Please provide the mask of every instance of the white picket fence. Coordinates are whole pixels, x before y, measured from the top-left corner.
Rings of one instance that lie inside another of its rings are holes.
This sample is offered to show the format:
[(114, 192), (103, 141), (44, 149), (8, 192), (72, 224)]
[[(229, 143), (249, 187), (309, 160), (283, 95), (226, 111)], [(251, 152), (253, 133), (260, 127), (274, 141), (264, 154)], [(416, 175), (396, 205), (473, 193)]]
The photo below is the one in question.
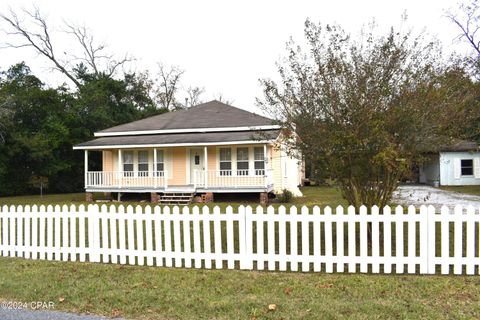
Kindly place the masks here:
[(297, 271), (300, 266), (301, 271), (396, 273), (443, 274), (456, 274), (480, 274), (480, 214), (474, 207), (449, 209), (444, 206), (439, 213), (432, 207), (421, 206), (418, 211), (411, 205), (405, 212), (402, 207), (380, 209), (361, 207), (358, 213), (352, 208), (337, 207), (334, 213), (330, 206), (322, 210), (316, 206), (312, 209), (290, 207), (288, 215), (285, 207), (263, 209), (241, 206), (235, 212), (231, 206), (223, 212), (218, 208), (141, 207), (95, 205), (83, 206), (35, 206), (3, 206), (0, 213), (1, 239), (0, 251), (2, 256), (65, 261), (85, 261), (111, 263), (202, 268), (255, 269), (260, 270)]

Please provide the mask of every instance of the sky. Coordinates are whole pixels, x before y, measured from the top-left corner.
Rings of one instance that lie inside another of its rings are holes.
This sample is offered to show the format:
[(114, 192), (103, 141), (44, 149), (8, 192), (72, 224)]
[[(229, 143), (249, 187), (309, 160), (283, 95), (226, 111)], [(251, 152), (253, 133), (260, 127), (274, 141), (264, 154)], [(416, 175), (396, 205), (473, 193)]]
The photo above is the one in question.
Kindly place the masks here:
[[(146, 70), (155, 76), (158, 62), (178, 66), (185, 71), (182, 82), (184, 87), (193, 86), (205, 87), (206, 92), (201, 98), (207, 102), (220, 94), (235, 106), (259, 113), (254, 99), (263, 95), (258, 79), (263, 78), (275, 78), (277, 74), (275, 63), (285, 55), (285, 44), (291, 37), (295, 40), (302, 41), (305, 18), (324, 23), (336, 23), (355, 36), (363, 25), (375, 19), (380, 28), (386, 30), (392, 26), (399, 26), (402, 14), (406, 12), (408, 16), (408, 26), (418, 31), (424, 30), (440, 39), (446, 52), (466, 50), (466, 46), (454, 41), (459, 32), (445, 16), (445, 10), (456, 6), (456, 0), (423, 0), (383, 1), (307, 0), (285, 1), (256, 0), (228, 1), (202, 0), (148, 1), (142, 0), (130, 1), (84, 0), (78, 1), (52, 0), (25, 1), (21, 0), (1, 0), (0, 10), (38, 7), (55, 29), (53, 40), (60, 53), (64, 50), (68, 51), (71, 45), (61, 31), (63, 20), (87, 26), (98, 40), (107, 43), (111, 51), (121, 56), (127, 53), (137, 58), (130, 68), (137, 71)], [(65, 76), (51, 70), (49, 62), (29, 48), (0, 50), (0, 70), (20, 61), (25, 61), (42, 81), (53, 86), (66, 81)], [(7, 38), (2, 34), (0, 40)]]

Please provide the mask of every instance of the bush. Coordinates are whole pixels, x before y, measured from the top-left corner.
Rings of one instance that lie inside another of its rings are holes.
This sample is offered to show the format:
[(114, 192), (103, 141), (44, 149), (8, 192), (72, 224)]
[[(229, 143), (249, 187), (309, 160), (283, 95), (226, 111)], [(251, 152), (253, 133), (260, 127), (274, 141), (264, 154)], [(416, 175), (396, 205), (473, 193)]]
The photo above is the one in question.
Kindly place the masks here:
[(278, 193), (277, 198), (280, 203), (288, 203), (292, 201), (293, 197), (293, 196), (292, 192), (286, 189), (283, 189), (281, 194), (279, 194)]

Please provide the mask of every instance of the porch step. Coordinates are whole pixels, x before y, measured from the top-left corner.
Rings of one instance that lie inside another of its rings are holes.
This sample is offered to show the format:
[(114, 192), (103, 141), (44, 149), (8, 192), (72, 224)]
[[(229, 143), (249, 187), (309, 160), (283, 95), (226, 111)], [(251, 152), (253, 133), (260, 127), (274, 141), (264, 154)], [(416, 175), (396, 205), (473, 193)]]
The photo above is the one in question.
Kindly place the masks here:
[(194, 196), (194, 193), (188, 193), (183, 192), (179, 193), (164, 193), (160, 198), (160, 203), (165, 204), (189, 205), (192, 201)]

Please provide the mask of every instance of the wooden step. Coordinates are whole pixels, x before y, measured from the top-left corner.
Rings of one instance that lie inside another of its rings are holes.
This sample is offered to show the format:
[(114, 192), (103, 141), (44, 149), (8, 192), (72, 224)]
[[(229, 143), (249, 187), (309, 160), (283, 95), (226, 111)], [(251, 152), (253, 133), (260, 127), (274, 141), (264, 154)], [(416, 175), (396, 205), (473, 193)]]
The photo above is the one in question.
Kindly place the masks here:
[(160, 198), (159, 202), (166, 205), (189, 205), (192, 201), (195, 193), (177, 192), (179, 193), (169, 192), (168, 193), (164, 193)]

